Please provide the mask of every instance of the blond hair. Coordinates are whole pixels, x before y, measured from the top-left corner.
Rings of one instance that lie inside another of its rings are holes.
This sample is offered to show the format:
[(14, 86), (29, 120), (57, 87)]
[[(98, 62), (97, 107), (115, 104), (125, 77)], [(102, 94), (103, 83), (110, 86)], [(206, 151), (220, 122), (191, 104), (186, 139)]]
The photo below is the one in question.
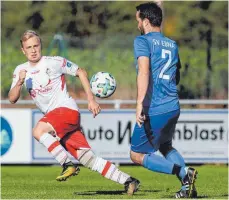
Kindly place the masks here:
[(38, 37), (41, 43), (41, 38), (40, 37), (35, 31), (31, 30), (26, 30), (21, 37), (20, 41), (21, 45), (22, 48), (23, 46), (23, 42), (24, 42), (33, 37)]

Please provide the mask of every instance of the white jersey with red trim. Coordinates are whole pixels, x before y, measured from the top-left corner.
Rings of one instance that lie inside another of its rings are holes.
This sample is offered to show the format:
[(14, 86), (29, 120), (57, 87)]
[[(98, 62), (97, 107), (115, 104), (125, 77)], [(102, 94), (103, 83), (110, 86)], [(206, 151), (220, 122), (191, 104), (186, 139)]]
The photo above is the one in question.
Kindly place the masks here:
[(78, 69), (77, 65), (61, 57), (43, 56), (39, 62), (34, 66), (32, 66), (27, 62), (16, 67), (13, 76), (13, 81), (11, 87), (12, 88), (15, 86), (19, 78), (19, 73), (23, 68), (27, 71), (25, 80), (24, 84), (27, 90), (37, 106), (44, 114), (56, 108), (61, 107), (66, 107), (71, 109), (78, 110), (77, 104), (73, 98), (68, 95), (65, 79), (65, 73), (70, 75), (75, 76)]

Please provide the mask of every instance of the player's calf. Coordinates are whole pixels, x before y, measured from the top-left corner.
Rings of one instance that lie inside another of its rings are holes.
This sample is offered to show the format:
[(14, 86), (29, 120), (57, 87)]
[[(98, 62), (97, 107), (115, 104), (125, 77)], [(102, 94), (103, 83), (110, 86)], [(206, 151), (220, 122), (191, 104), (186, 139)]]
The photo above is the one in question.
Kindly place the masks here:
[(79, 173), (79, 168), (74, 166), (70, 159), (69, 160), (68, 155), (64, 148), (60, 143), (60, 142), (56, 140), (53, 136), (48, 133), (44, 133), (39, 139), (39, 142), (44, 145), (47, 149), (59, 163), (59, 164), (63, 166), (63, 170), (60, 176), (59, 176), (55, 179), (59, 181), (64, 181), (68, 178)]
[(127, 174), (119, 170), (115, 165), (108, 161), (95, 155), (91, 150), (78, 150), (79, 159), (80, 163), (84, 165), (86, 167), (94, 171), (96, 171), (106, 178), (121, 184), (125, 185), (125, 191), (130, 195), (132, 195), (138, 190), (140, 183), (141, 182), (136, 179), (131, 177)]

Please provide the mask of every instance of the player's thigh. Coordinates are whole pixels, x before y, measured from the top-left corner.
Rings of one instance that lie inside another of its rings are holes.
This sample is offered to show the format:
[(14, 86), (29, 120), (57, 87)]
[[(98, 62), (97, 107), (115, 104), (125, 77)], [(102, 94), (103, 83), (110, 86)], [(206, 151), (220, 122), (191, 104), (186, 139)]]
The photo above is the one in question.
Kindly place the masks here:
[(150, 127), (149, 121), (145, 121), (143, 125), (140, 128), (136, 122), (133, 133), (131, 139), (131, 151), (138, 153), (148, 153), (155, 152), (156, 150), (153, 144), (153, 135), (152, 130)]
[(65, 148), (68, 151), (76, 158), (78, 159), (78, 150), (83, 149), (91, 149), (91, 148), (85, 136), (80, 129), (75, 131), (71, 132), (65, 135), (60, 141), (60, 142)]
[(158, 150), (158, 149), (160, 145), (160, 141), (161, 131), (164, 126), (166, 122), (164, 121), (162, 121), (162, 117), (159, 115), (146, 115), (146, 118), (144, 122), (140, 128), (136, 123), (131, 141), (131, 150), (135, 152), (144, 153), (152, 153)]
[(163, 118), (166, 123), (165, 124), (161, 130), (160, 140), (160, 144), (172, 143), (172, 139), (174, 135), (176, 126), (180, 113), (179, 109), (165, 114), (161, 119), (163, 122)]
[(59, 107), (61, 108), (57, 108), (52, 111), (51, 111), (44, 116), (40, 121), (45, 122), (51, 125), (55, 131), (56, 135), (60, 138), (61, 138), (66, 134), (68, 133), (76, 130), (79, 129), (80, 125), (80, 114), (78, 111), (63, 107)]
[(53, 131), (53, 129), (50, 125), (46, 123), (41, 121), (41, 122), (39, 121), (33, 129), (33, 136), (38, 140), (39, 140), (41, 136), (45, 133), (48, 133)]
[(151, 153), (157, 151), (162, 143), (171, 140), (174, 134), (175, 126), (177, 122), (180, 112), (181, 111), (178, 110), (158, 115), (150, 115), (146, 116), (146, 119), (141, 127), (139, 127), (136, 123), (131, 140), (131, 150), (138, 153)]

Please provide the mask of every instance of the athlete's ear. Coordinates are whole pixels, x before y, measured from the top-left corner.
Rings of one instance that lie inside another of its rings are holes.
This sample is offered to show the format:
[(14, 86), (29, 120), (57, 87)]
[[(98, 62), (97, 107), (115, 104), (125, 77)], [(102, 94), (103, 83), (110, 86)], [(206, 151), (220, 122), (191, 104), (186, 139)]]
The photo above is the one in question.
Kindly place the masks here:
[(21, 50), (25, 56), (25, 52), (22, 46), (21, 49)]
[(148, 26), (149, 22), (150, 21), (146, 18), (144, 19), (143, 20), (143, 24), (144, 26)]

